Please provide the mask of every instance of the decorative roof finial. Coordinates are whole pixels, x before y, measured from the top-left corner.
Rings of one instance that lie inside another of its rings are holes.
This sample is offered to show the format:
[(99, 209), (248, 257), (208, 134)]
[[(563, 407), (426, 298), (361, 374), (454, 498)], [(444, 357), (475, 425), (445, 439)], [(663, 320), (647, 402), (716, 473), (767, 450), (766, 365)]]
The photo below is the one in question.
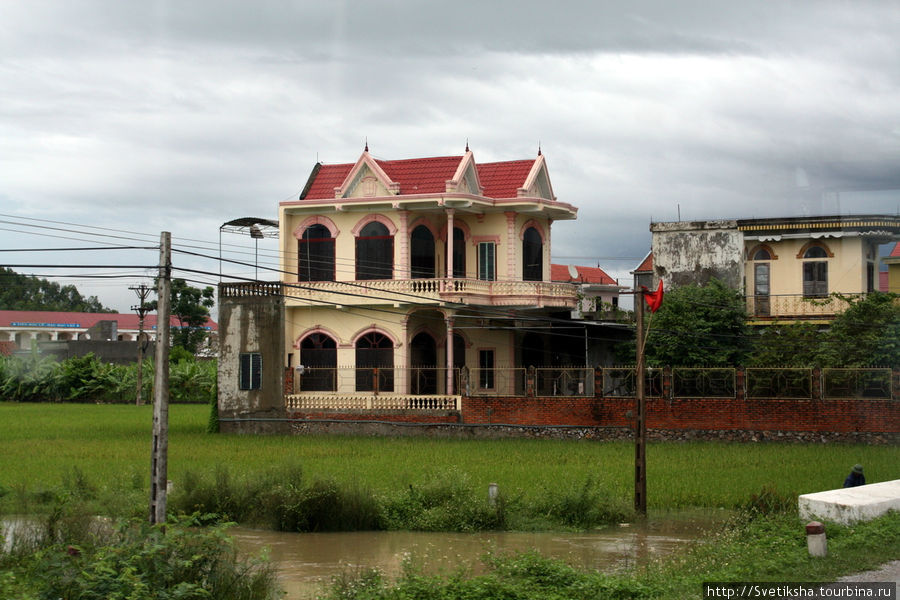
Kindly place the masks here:
[(466, 143), (465, 152), (467, 153), (470, 151), (469, 146), (469, 141), (467, 137), (466, 139)]
[(540, 156), (542, 155), (541, 148), (541, 143), (539, 139), (538, 150), (538, 156)]
[(365, 145), (364, 150), (365, 152), (369, 152), (369, 149), (367, 140), (367, 136), (366, 135), (365, 141)]

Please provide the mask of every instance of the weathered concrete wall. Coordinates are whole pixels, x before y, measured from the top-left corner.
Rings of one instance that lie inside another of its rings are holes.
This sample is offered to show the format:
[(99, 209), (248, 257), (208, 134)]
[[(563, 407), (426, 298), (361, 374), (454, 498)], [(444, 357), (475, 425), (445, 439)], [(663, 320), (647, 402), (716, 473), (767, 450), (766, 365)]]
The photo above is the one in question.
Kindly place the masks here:
[(744, 290), (743, 234), (737, 230), (737, 222), (732, 220), (717, 221), (652, 223), (651, 228), (655, 278), (663, 278), (668, 288), (693, 284), (704, 285), (714, 278), (720, 279), (729, 287), (736, 290)]
[[(219, 305), (218, 407), (220, 419), (241, 418), (281, 418), (285, 416), (283, 397), (284, 379), (284, 309), (281, 297), (276, 295), (233, 298), (223, 297), (220, 293)], [(251, 390), (239, 390), (240, 353), (261, 353), (262, 363), (261, 389)], [(227, 424), (222, 430), (228, 430)]]

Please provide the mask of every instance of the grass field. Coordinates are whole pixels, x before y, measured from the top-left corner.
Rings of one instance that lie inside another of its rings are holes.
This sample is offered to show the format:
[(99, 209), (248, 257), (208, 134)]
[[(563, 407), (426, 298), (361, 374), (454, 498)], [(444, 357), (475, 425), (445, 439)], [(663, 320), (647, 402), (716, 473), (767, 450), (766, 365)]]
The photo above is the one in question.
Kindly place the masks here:
[[(280, 464), (301, 465), (304, 477), (324, 479), (366, 487), (376, 492), (393, 492), (454, 472), (485, 491), (489, 482), (496, 482), (508, 497), (537, 497), (549, 490), (579, 486), (589, 479), (629, 503), (633, 488), (633, 444), (625, 442), (530, 440), (469, 441), (416, 438), (325, 437), (211, 435), (204, 432), (209, 408), (201, 405), (171, 405), (170, 414), (169, 478), (178, 483), (187, 471), (210, 473), (223, 464), (237, 478), (255, 475)], [(651, 443), (648, 447), (648, 505), (652, 511), (690, 507), (735, 507), (766, 488), (789, 495), (839, 488), (853, 463), (863, 463), (869, 483), (900, 478), (900, 450), (897, 446), (697, 443)], [(28, 404), (1, 403), (0, 408), (0, 486), (7, 489), (40, 489), (58, 485), (75, 468), (94, 484), (104, 488), (128, 484), (137, 489), (149, 480), (151, 408), (120, 405)]]

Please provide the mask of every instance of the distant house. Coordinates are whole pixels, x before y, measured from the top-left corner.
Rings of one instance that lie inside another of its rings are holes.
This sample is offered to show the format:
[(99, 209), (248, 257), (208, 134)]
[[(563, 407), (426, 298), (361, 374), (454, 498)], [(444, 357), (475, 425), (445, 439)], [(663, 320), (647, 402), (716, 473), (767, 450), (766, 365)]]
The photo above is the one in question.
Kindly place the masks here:
[(653, 254), (651, 250), (642, 261), (631, 273), (633, 276), (633, 290), (640, 290), (642, 286), (651, 289), (655, 289), (657, 284), (653, 269)]
[[(56, 349), (56, 353), (60, 353), (66, 342), (137, 342), (139, 333), (139, 319), (136, 314), (102, 313), (89, 313), (54, 311), (28, 311), (0, 310), (0, 343), (6, 342), (13, 345), (17, 350), (24, 351), (30, 350), (33, 345), (43, 346), (50, 349), (49, 343), (58, 343), (51, 347)], [(148, 341), (156, 341), (156, 314), (145, 315), (144, 332)], [(217, 330), (217, 324), (209, 319), (205, 327), (213, 337)], [(178, 319), (173, 316), (170, 322), (172, 327), (179, 327)]]
[(621, 286), (601, 268), (569, 265), (551, 264), (551, 281), (561, 283), (568, 283), (576, 285), (578, 290), (578, 303), (571, 315), (573, 319), (585, 319), (598, 320), (606, 318), (619, 306), (619, 292), (628, 286)]
[(877, 290), (878, 251), (879, 245), (900, 239), (900, 217), (885, 215), (855, 215), (656, 223), (651, 224), (652, 242), (652, 269), (654, 277), (663, 279), (668, 289), (692, 283), (703, 285), (714, 277), (746, 295), (748, 314), (759, 323), (778, 319), (808, 319), (826, 322), (845, 308), (846, 303), (829, 295), (835, 292), (851, 296)]

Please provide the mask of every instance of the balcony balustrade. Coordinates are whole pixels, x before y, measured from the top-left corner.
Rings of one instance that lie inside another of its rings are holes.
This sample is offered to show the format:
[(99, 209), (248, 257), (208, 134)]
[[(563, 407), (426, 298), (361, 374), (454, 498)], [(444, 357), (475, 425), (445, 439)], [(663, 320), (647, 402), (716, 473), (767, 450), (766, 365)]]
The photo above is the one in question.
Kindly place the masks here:
[(290, 300), (305, 300), (334, 303), (343, 305), (415, 302), (432, 302), (436, 304), (443, 302), (454, 302), (481, 305), (516, 306), (542, 306), (572, 308), (576, 305), (576, 287), (570, 284), (530, 281), (485, 281), (476, 279), (435, 278), (431, 279), (400, 279), (351, 281), (285, 282), (283, 294)]
[[(826, 318), (831, 318), (845, 310), (850, 305), (847, 301), (839, 297), (834, 296), (814, 297), (806, 297), (801, 294), (795, 295), (760, 295), (747, 297), (747, 312), (749, 317), (764, 318), (789, 318), (793, 319)], [(857, 298), (862, 294), (844, 294), (848, 298)]]

